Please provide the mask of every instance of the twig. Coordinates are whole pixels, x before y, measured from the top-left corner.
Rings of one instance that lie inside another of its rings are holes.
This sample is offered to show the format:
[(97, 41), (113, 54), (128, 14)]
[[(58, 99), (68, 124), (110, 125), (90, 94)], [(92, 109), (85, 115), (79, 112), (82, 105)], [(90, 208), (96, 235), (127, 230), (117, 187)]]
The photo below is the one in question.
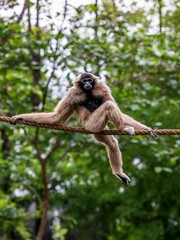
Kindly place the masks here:
[(56, 137), (56, 139), (54, 145), (52, 146), (50, 151), (49, 151), (44, 159), (44, 161), (47, 161), (55, 150), (57, 149), (59, 144), (60, 135), (59, 133)]
[[(20, 23), (23, 17), (25, 11), (28, 6), (28, 0), (25, 0), (24, 3), (23, 8), (16, 22), (16, 23)], [(2, 39), (0, 41), (0, 46), (3, 46), (9, 39), (10, 37), (11, 39), (12, 35), (17, 31), (15, 30), (11, 30), (11, 32), (6, 36)]]
[(33, 192), (36, 197), (37, 198), (40, 205), (42, 205), (42, 201), (40, 196), (36, 190), (35, 188), (34, 188), (30, 185), (26, 183), (21, 183), (32, 192)]

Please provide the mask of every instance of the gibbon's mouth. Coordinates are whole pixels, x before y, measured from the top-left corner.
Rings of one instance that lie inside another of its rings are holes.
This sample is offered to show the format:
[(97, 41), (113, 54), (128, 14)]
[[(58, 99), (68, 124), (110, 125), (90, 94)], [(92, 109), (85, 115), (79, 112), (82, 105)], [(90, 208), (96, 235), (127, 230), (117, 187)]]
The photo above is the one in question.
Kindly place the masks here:
[(91, 90), (92, 88), (92, 86), (90, 85), (84, 86), (84, 89), (87, 90)]

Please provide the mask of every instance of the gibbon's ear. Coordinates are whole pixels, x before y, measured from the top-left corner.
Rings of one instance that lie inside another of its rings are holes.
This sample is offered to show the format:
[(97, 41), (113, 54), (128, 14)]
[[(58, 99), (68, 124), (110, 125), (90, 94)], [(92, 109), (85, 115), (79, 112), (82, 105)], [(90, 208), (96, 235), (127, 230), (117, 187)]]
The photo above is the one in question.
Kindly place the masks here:
[(94, 77), (95, 77), (97, 81), (101, 81), (101, 77), (94, 75)]
[(83, 74), (79, 74), (72, 82), (75, 87), (78, 88), (79, 87), (79, 83), (81, 79), (81, 75)]

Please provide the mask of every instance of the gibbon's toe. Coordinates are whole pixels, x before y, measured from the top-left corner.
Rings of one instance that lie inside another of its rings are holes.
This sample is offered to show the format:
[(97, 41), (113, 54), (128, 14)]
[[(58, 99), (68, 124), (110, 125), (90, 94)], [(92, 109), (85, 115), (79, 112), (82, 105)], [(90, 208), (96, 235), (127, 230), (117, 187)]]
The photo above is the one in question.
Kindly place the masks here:
[(151, 131), (151, 132), (148, 133), (148, 136), (151, 138), (158, 138), (158, 135), (155, 133)]
[(148, 127), (146, 127), (145, 130), (149, 130), (150, 132), (148, 134), (149, 137), (152, 138), (158, 138), (158, 135), (152, 131), (151, 132), (152, 128)]
[(131, 181), (130, 180), (128, 176), (123, 173), (121, 175), (119, 174), (113, 174), (127, 186), (129, 185)]

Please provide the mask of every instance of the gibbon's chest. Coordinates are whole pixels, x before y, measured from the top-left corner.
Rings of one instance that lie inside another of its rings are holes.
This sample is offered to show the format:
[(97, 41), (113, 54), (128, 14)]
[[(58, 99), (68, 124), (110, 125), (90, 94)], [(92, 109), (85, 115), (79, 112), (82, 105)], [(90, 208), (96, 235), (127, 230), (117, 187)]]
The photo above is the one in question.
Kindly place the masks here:
[(91, 94), (86, 94), (86, 97), (84, 101), (81, 101), (79, 105), (86, 108), (88, 111), (92, 113), (93, 112), (103, 103), (103, 97), (99, 96), (95, 96)]

